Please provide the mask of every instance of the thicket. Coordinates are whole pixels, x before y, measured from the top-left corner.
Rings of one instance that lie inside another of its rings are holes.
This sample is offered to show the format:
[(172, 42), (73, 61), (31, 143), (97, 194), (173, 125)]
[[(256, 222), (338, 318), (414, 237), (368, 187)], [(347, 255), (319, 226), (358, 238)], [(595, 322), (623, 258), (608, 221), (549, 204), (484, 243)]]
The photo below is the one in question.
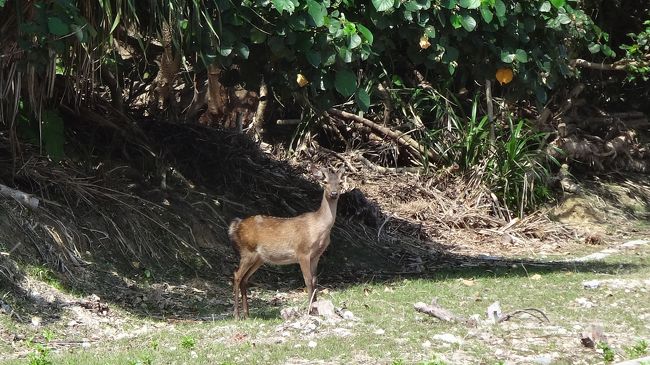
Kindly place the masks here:
[[(374, 151), (361, 157), (376, 165), (436, 167), (451, 166), (484, 180), (504, 205), (520, 214), (549, 195), (547, 184), (558, 157), (580, 159), (579, 154), (566, 151), (558, 155), (548, 151), (566, 149), (568, 136), (557, 131), (561, 123), (549, 110), (557, 110), (580, 75), (580, 69), (622, 70), (630, 82), (647, 83), (650, 54), (649, 48), (650, 26), (642, 10), (634, 19), (641, 26), (628, 36), (616, 35), (622, 44), (611, 45), (609, 34), (589, 16), (608, 4), (557, 0), (516, 1), (506, 0), (350, 0), (328, 1), (303, 0), (211, 1), (183, 0), (158, 1), (112, 0), (80, 1), (69, 0), (25, 1), (0, 0), (0, 35), (3, 39), (0, 78), (0, 124), (10, 142), (12, 159), (20, 159), (21, 144), (34, 143), (53, 159), (64, 159), (71, 118), (88, 122), (86, 128), (103, 126), (123, 135), (134, 135), (134, 120), (151, 117), (183, 122), (239, 126), (260, 137), (278, 120), (300, 119), (302, 123), (283, 138), (294, 147), (303, 142), (315, 129), (328, 131), (327, 147), (335, 150), (363, 147)], [(379, 133), (384, 140), (369, 137)], [(611, 22), (600, 21), (612, 29)]]

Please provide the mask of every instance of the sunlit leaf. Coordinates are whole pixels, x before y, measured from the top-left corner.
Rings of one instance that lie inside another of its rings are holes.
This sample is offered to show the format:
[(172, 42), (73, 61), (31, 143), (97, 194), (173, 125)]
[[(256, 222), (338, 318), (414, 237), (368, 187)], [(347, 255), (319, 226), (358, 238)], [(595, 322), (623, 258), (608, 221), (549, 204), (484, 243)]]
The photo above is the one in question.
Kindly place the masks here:
[(462, 25), (465, 30), (469, 32), (473, 31), (476, 28), (477, 24), (476, 20), (471, 16), (470, 15), (466, 15), (462, 17), (461, 22)]
[(478, 8), (481, 4), (481, 0), (460, 0), (459, 3), (460, 6), (464, 8), (470, 9), (474, 9)]
[(389, 10), (393, 8), (394, 1), (392, 0), (372, 0), (372, 2), (376, 10), (381, 12)]

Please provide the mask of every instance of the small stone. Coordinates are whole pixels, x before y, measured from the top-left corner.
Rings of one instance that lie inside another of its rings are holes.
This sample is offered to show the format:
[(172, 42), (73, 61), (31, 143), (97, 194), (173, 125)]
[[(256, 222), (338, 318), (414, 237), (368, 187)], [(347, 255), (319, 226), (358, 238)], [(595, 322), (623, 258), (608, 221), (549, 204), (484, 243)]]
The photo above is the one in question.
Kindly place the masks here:
[(426, 341), (422, 343), (422, 347), (426, 348), (430, 348), (432, 344), (431, 342), (427, 340), (428, 341)]
[(317, 345), (318, 344), (314, 341), (309, 341), (308, 343), (308, 347), (313, 348), (315, 348)]
[(381, 329), (378, 329), (373, 332), (377, 335), (381, 335), (385, 334), (385, 330)]
[(31, 322), (32, 326), (37, 327), (39, 327), (42, 321), (41, 317), (35, 316), (31, 318)]
[(589, 280), (591, 281), (586, 281), (581, 284), (583, 284), (583, 288), (588, 289), (596, 289), (600, 286), (601, 282), (598, 280)]
[(462, 344), (463, 340), (452, 334), (446, 333), (444, 334), (437, 334), (433, 336), (433, 339), (453, 344)]

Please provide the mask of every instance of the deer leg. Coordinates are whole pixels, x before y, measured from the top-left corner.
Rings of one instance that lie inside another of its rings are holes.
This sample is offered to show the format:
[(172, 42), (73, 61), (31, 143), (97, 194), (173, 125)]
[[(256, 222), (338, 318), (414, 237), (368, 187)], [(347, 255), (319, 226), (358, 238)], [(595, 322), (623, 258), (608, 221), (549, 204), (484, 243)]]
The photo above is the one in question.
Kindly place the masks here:
[(263, 263), (262, 259), (258, 257), (257, 259), (249, 269), (244, 276), (241, 282), (242, 299), (244, 316), (246, 318), (249, 314), (249, 310), (247, 294), (248, 282), (249, 278), (261, 267)]
[[(310, 269), (312, 278), (311, 279), (313, 290), (314, 290), (313, 299), (314, 303), (317, 299), (317, 267), (320, 257), (321, 256), (317, 256), (312, 259), (310, 265)], [(311, 297), (310, 295), (310, 299), (311, 301)]]
[[(248, 271), (255, 262), (253, 257), (242, 252), (240, 260), (240, 265), (234, 273), (233, 284), (234, 308), (234, 314), (235, 318), (240, 319), (239, 304), (239, 297), (242, 287), (241, 288), (242, 281)], [(243, 301), (247, 299), (245, 295), (245, 287), (242, 293)]]
[(299, 258), (299, 262), (300, 266), (307, 289), (309, 301), (311, 305), (311, 298), (314, 290), (312, 278), (310, 259), (309, 255), (305, 255)]

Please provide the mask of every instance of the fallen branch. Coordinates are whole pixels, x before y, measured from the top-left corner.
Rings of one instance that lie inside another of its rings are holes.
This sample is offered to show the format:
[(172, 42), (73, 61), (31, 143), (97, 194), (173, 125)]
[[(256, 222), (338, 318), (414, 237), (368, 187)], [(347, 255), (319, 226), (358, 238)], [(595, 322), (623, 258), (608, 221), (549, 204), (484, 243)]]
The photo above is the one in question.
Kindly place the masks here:
[(360, 123), (370, 128), (374, 131), (386, 137), (388, 137), (408, 148), (421, 159), (425, 156), (429, 159), (435, 161), (439, 159), (431, 150), (427, 149), (415, 140), (406, 134), (394, 131), (389, 128), (380, 125), (370, 120), (357, 115), (336, 109), (332, 108), (327, 112), (338, 117), (350, 120)]
[(36, 198), (30, 194), (25, 193), (8, 187), (4, 185), (0, 184), (0, 196), (3, 196), (15, 199), (16, 201), (33, 209), (37, 209), (40, 202), (38, 198)]
[(575, 66), (605, 71), (626, 71), (630, 67), (642, 67), (647, 66), (650, 62), (644, 61), (639, 61), (621, 60), (614, 63), (609, 64), (601, 63), (596, 63), (592, 62), (582, 59), (574, 59), (570, 61), (570, 65), (575, 67)]
[(416, 311), (435, 317), (447, 322), (466, 322), (466, 319), (462, 318), (443, 308), (438, 304), (435, 298), (433, 298), (430, 306), (422, 302), (418, 302), (413, 305)]
[[(497, 322), (498, 323), (510, 320), (510, 319), (516, 315), (525, 313), (531, 315), (537, 319), (541, 322), (543, 322), (542, 318), (540, 318), (541, 315), (546, 322), (550, 323), (549, 319), (544, 312), (538, 309), (534, 308), (524, 308), (526, 309), (516, 310), (509, 313), (503, 314), (500, 316)], [(536, 315), (537, 312), (540, 316)]]
[(418, 167), (398, 167), (396, 168), (380, 166), (372, 162), (366, 158), (360, 153), (355, 154), (355, 158), (361, 162), (366, 166), (372, 170), (376, 172), (383, 173), (401, 173), (405, 172), (412, 173), (419, 173), (422, 169)]

